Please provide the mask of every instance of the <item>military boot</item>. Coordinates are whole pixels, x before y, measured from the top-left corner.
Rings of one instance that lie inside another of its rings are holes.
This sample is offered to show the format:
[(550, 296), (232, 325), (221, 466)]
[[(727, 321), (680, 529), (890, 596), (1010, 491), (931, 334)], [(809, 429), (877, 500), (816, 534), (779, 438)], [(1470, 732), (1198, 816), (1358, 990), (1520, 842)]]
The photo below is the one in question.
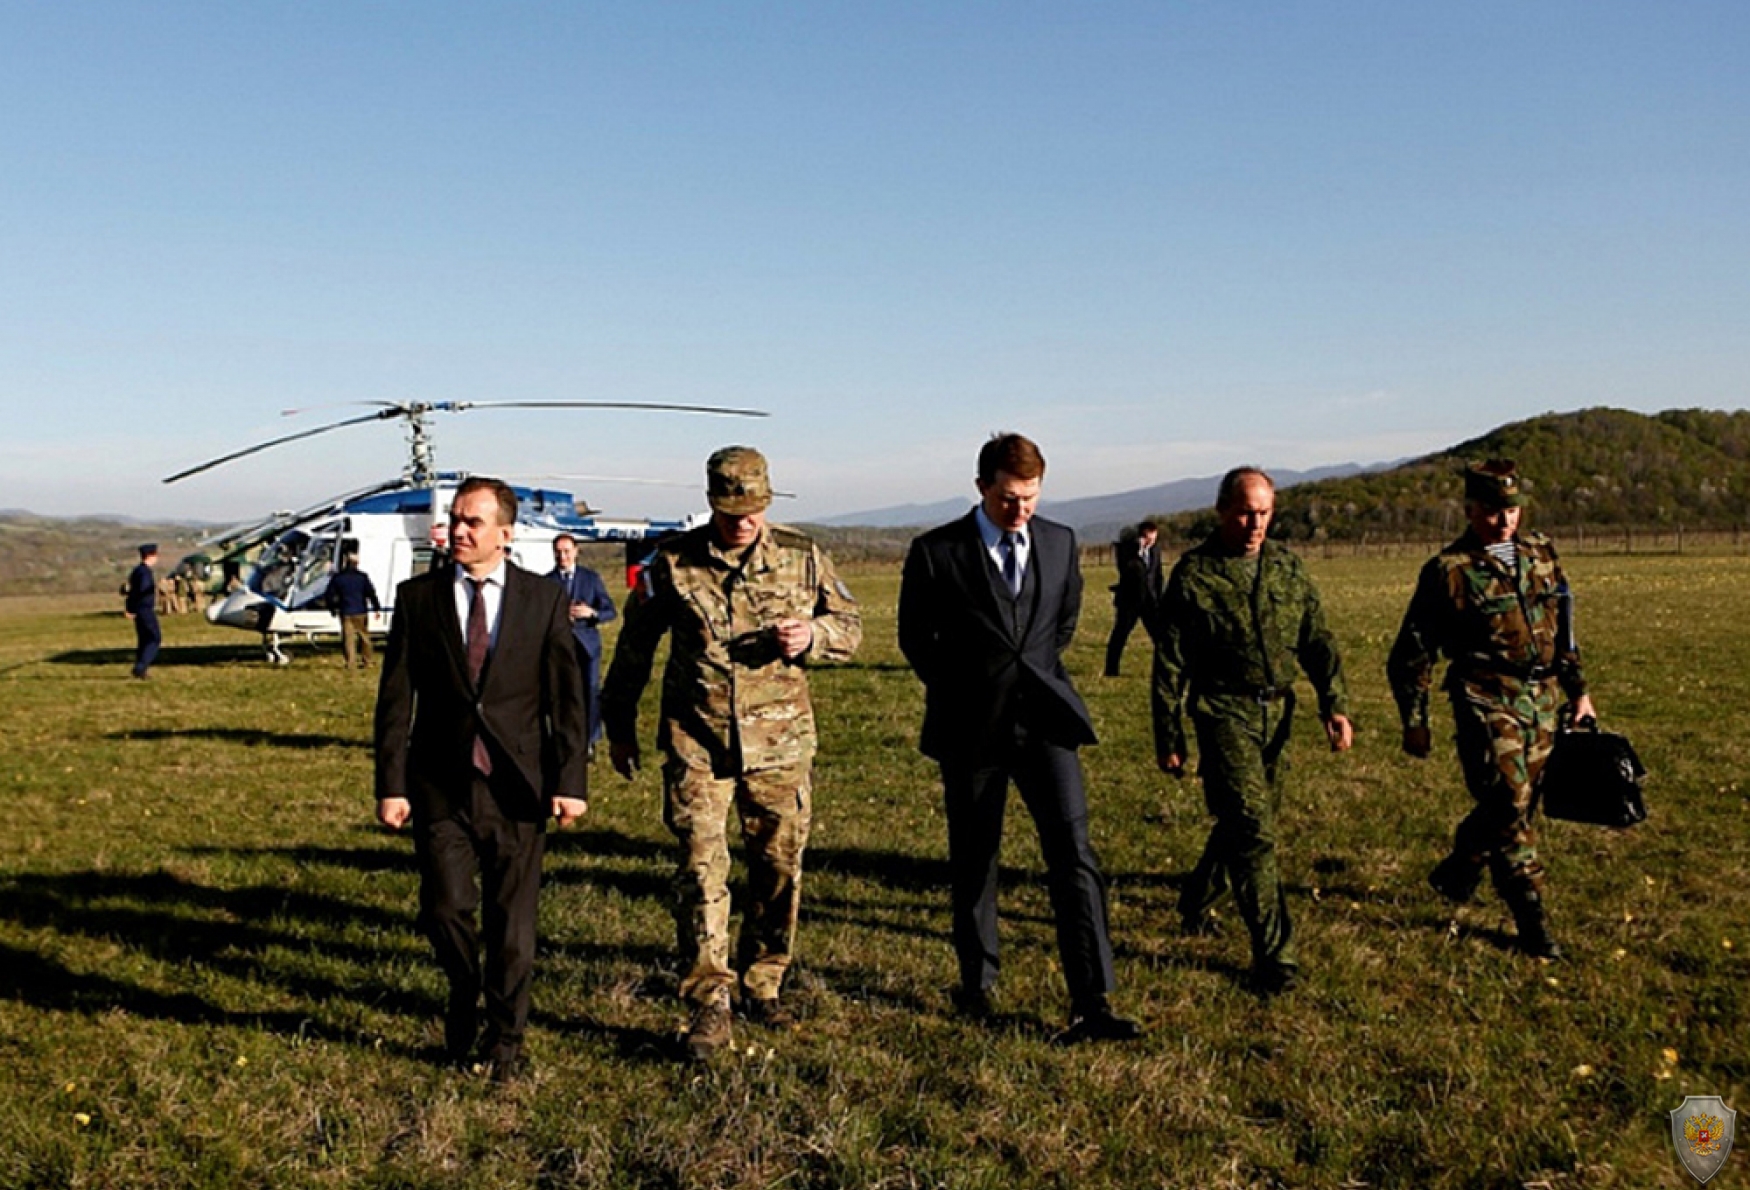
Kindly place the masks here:
[(1442, 897), (1457, 904), (1468, 903), (1473, 897), (1480, 882), (1482, 874), (1481, 868), (1469, 865), (1455, 855), (1448, 855), (1428, 875), (1429, 885)]
[(708, 1061), (715, 1053), (729, 1044), (732, 1038), (732, 1017), (727, 991), (722, 991), (696, 1006), (691, 1015), (685, 1039), (687, 1055), (694, 1061)]
[(1529, 889), (1519, 889), (1507, 896), (1508, 904), (1515, 920), (1520, 948), (1529, 955), (1540, 959), (1559, 960), (1564, 956), (1561, 948), (1548, 933), (1544, 910), (1539, 892)]

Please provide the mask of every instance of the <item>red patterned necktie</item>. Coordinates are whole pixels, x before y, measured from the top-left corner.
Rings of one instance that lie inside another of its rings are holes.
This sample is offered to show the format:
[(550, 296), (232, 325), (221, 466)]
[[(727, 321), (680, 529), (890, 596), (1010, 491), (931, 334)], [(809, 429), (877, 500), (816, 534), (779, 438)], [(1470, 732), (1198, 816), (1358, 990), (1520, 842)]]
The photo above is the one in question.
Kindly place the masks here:
[[(468, 580), (472, 588), (466, 640), (467, 663), (470, 680), (477, 694), (490, 644), (490, 634), (487, 623), (484, 593), (486, 580), (470, 578)], [(489, 776), (492, 770), (491, 759), (483, 737), (477, 730), (472, 744), (472, 760), (475, 768), (484, 776)]]

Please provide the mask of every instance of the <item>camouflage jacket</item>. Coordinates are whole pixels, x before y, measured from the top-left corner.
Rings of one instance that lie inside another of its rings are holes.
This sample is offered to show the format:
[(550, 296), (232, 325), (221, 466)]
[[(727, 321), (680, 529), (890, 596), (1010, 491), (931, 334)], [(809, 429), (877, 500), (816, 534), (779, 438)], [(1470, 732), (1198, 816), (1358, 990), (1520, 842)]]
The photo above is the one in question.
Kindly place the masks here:
[[(830, 558), (807, 537), (783, 526), (768, 525), (746, 551), (726, 552), (716, 544), (708, 523), (662, 544), (627, 604), (615, 653), (602, 690), (604, 728), (612, 743), (635, 742), (638, 704), (663, 634), (672, 634), (663, 680), (658, 745), (687, 763), (710, 767), (720, 775), (807, 762), (814, 754), (816, 731), (803, 660), (849, 660), (861, 642), (861, 619), (854, 599), (835, 573)], [(779, 619), (811, 620), (815, 639), (803, 657), (788, 662), (781, 657), (772, 628)]]
[(1568, 636), (1562, 605), (1567, 587), (1554, 547), (1546, 536), (1532, 532), (1514, 539), (1518, 554), (1517, 575), (1488, 554), (1475, 534), (1466, 532), (1423, 566), (1409, 607), (1387, 662), (1387, 675), (1405, 727), (1426, 727), (1429, 722), (1429, 696), (1433, 670), (1442, 653), (1451, 661), (1445, 681), (1449, 690), (1468, 688), (1479, 698), (1511, 700), (1528, 687), (1553, 676), (1571, 699), (1585, 691), (1578, 650)]
[(1260, 695), (1278, 696), (1293, 684), (1296, 668), (1304, 670), (1318, 693), (1321, 718), (1346, 713), (1347, 693), (1340, 653), (1326, 623), (1318, 593), (1301, 559), (1283, 545), (1267, 540), (1256, 558), (1235, 557), (1226, 552), (1216, 536), (1180, 556), (1163, 594), (1149, 613), (1149, 628), (1156, 642), (1152, 704), (1157, 756), (1188, 755), (1181, 710), (1188, 704), (1193, 713), (1220, 714), (1236, 705), (1257, 706)]

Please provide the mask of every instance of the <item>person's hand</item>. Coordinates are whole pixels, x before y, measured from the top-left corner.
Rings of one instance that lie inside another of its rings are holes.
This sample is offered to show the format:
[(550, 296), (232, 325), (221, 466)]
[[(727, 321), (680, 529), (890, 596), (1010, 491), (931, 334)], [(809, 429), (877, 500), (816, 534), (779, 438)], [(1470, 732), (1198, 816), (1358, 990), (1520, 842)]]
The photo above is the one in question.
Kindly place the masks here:
[(1586, 718), (1590, 717), (1596, 719), (1597, 715), (1594, 705), (1589, 695), (1583, 694), (1573, 702), (1573, 722), (1577, 723)]
[(1354, 733), (1352, 723), (1346, 715), (1333, 715), (1323, 723), (1332, 752), (1346, 752), (1352, 746)]
[(411, 803), (406, 797), (387, 797), (378, 800), (376, 813), (379, 823), (391, 830), (399, 830), (407, 823), (411, 816)]
[(1403, 751), (1412, 757), (1427, 758), (1431, 752), (1432, 745), (1430, 728), (1426, 726), (1411, 726), (1404, 729), (1402, 745)]
[(572, 602), (570, 606), (570, 617), (574, 620), (594, 621), (598, 616), (594, 608), (585, 602)]
[(124, 613), (125, 618), (131, 621), (135, 619), (135, 613), (124, 610), (123, 615)]
[(775, 624), (773, 630), (781, 656), (786, 660), (793, 660), (805, 653), (813, 642), (813, 630), (811, 621), (794, 618), (784, 618)]
[(1163, 756), (1157, 756), (1157, 767), (1164, 773), (1177, 779), (1182, 778), (1184, 774), (1185, 759), (1181, 754), (1173, 753)]
[(583, 798), (555, 797), (551, 799), (551, 815), (557, 822), (559, 828), (563, 829), (582, 818), (587, 812), (588, 804)]
[(609, 748), (611, 765), (615, 771), (627, 780), (631, 780), (640, 767), (641, 760), (639, 747), (636, 741), (630, 742), (610, 742)]

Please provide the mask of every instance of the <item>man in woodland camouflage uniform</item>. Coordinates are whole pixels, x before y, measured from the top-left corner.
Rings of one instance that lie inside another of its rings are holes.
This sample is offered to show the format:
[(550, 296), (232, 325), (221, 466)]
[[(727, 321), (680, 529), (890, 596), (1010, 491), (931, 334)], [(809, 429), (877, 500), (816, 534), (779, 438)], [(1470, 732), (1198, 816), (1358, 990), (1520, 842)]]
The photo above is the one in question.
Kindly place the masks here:
[[(629, 779), (639, 764), (636, 712), (662, 635), (672, 635), (663, 681), (658, 745), (664, 753), (665, 821), (680, 843), (675, 909), (683, 972), (679, 992), (692, 1008), (687, 1041), (689, 1055), (704, 1060), (731, 1040), (730, 993), (740, 979), (748, 1017), (780, 1028), (789, 1022), (777, 999), (791, 958), (800, 894), (802, 859), (811, 821), (811, 765), (817, 738), (804, 661), (850, 659), (861, 641), (861, 615), (827, 555), (802, 533), (765, 522), (771, 494), (765, 458), (749, 447), (730, 447), (715, 452), (706, 464), (711, 521), (661, 545), (629, 601), (612, 664), (603, 687), (604, 723), (614, 769)], [(727, 819), (732, 804), (740, 818), (748, 871), (743, 927), (735, 967), (730, 966)]]
[(1299, 557), (1266, 536), (1276, 496), (1270, 476), (1255, 468), (1237, 468), (1223, 477), (1217, 501), (1218, 529), (1208, 540), (1181, 556), (1149, 621), (1156, 646), (1152, 698), (1157, 765), (1171, 776), (1182, 776), (1189, 752), (1182, 718), (1187, 702), (1196, 733), (1206, 805), (1216, 820), (1203, 855), (1183, 887), (1178, 908), (1187, 932), (1207, 932), (1210, 908), (1230, 883), (1251, 939), (1254, 988), (1269, 996), (1291, 987), (1298, 973), (1291, 922), (1278, 875), (1275, 834), (1295, 702), (1293, 684), (1296, 667), (1304, 670), (1317, 690), (1320, 716), (1333, 751), (1347, 750), (1353, 739), (1340, 654), (1323, 616), (1319, 595)]
[(1428, 877), (1436, 892), (1457, 903), (1470, 900), (1486, 864), (1497, 891), (1514, 915), (1521, 948), (1537, 957), (1558, 958), (1561, 951), (1547, 931), (1542, 901), (1543, 866), (1538, 859), (1531, 822), (1533, 787), (1551, 751), (1561, 696), (1571, 699), (1576, 718), (1593, 715), (1567, 613), (1568, 587), (1552, 543), (1542, 534), (1518, 532), (1522, 503), (1521, 480), (1511, 459), (1472, 464), (1464, 472), (1465, 512), (1471, 528), (1425, 564), (1386, 669), (1403, 720), (1403, 750), (1420, 759), (1430, 754), (1429, 697), (1433, 668), (1443, 653), (1450, 662), (1444, 683), (1453, 707), (1460, 765), (1476, 806), (1457, 828), (1452, 851)]

